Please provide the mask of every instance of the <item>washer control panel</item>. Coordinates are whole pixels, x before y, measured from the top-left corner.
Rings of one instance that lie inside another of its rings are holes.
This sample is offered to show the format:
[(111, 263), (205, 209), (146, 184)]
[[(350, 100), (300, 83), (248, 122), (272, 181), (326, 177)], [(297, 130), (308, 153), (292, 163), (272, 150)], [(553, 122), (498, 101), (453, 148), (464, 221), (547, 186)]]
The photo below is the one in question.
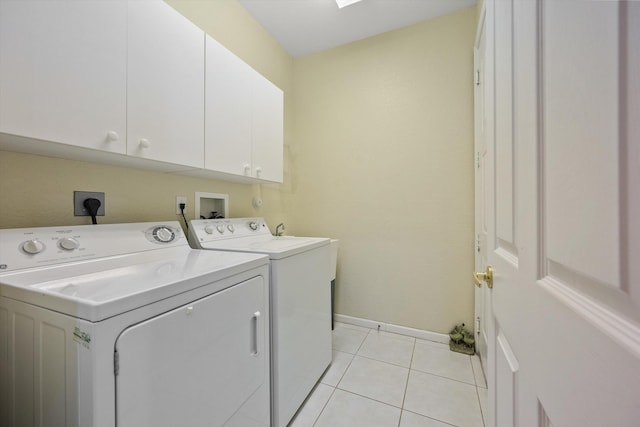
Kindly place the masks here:
[(194, 220), (190, 221), (190, 231), (192, 238), (195, 234), (196, 239), (201, 242), (208, 241), (243, 237), (261, 235), (272, 235), (263, 218), (233, 218), (231, 219), (216, 219)]
[(168, 246), (188, 245), (178, 221), (163, 223), (104, 224), (61, 227), (48, 227), (0, 230), (0, 273), (26, 268), (112, 256), (157, 249)]

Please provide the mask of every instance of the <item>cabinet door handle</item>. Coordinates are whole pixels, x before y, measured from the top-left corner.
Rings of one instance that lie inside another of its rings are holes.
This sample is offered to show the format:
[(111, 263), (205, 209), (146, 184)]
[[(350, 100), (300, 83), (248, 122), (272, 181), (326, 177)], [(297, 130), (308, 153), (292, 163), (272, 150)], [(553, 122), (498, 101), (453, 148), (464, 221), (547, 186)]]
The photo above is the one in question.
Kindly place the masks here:
[(251, 168), (250, 164), (246, 163), (248, 164), (244, 164), (243, 169), (244, 167), (244, 175), (246, 176), (250, 176), (251, 172)]
[(145, 149), (150, 147), (151, 146), (151, 142), (147, 139), (144, 138), (139, 140), (139, 144), (141, 148), (145, 148)]
[(114, 142), (118, 141), (119, 137), (118, 133), (114, 131), (111, 131), (107, 132), (107, 142)]
[(255, 168), (256, 177), (259, 178), (260, 178), (262, 172), (262, 168), (258, 166), (258, 167)]
[(252, 315), (250, 323), (250, 353), (253, 357), (258, 356), (258, 319), (262, 314), (258, 311)]

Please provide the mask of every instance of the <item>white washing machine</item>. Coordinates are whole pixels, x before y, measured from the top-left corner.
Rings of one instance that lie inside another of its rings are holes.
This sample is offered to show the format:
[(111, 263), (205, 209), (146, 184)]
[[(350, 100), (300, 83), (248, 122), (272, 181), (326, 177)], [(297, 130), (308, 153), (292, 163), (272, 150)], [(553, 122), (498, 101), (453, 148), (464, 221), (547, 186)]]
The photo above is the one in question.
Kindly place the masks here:
[(270, 426), (269, 315), (268, 257), (252, 254), (199, 251), (191, 249), (177, 222), (167, 222), (0, 230), (0, 422), (2, 426), (154, 427), (163, 426)]
[(193, 247), (223, 251), (248, 252), (268, 255), (270, 259), (271, 295), (270, 301), (271, 312), (272, 408), (273, 426), (278, 427), (286, 426), (330, 363), (332, 358), (330, 279), (330, 239), (286, 236), (273, 237), (263, 218), (240, 218), (238, 219), (192, 220), (189, 227), (190, 241)]

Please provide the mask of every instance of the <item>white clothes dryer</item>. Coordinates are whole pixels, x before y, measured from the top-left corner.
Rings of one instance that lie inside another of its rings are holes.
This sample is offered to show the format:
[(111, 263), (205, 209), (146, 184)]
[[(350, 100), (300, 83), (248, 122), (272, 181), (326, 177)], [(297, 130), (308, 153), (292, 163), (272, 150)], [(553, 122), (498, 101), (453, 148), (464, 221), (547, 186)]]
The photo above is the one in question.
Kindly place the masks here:
[(190, 242), (194, 248), (222, 251), (245, 252), (268, 255), (270, 259), (271, 354), (272, 404), (273, 427), (286, 427), (332, 360), (330, 276), (330, 238), (318, 238), (283, 236), (279, 237), (273, 236), (263, 218), (237, 218), (235, 219), (191, 220), (189, 230)]
[(270, 426), (269, 316), (268, 257), (252, 254), (196, 251), (190, 248), (178, 222), (168, 222), (15, 229), (0, 230), (0, 425), (7, 427), (29, 425), (80, 427)]

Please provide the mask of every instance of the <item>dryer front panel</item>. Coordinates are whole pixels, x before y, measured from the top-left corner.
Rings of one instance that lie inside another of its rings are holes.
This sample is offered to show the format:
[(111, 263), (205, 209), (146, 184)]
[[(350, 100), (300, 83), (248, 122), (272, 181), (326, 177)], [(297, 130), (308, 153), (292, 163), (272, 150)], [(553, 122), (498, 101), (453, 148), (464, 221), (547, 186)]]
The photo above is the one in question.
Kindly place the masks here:
[(269, 396), (268, 287), (265, 278), (256, 277), (126, 329), (116, 341), (117, 364), (116, 391), (118, 427), (201, 425), (213, 426), (234, 425), (268, 426), (270, 421)]

